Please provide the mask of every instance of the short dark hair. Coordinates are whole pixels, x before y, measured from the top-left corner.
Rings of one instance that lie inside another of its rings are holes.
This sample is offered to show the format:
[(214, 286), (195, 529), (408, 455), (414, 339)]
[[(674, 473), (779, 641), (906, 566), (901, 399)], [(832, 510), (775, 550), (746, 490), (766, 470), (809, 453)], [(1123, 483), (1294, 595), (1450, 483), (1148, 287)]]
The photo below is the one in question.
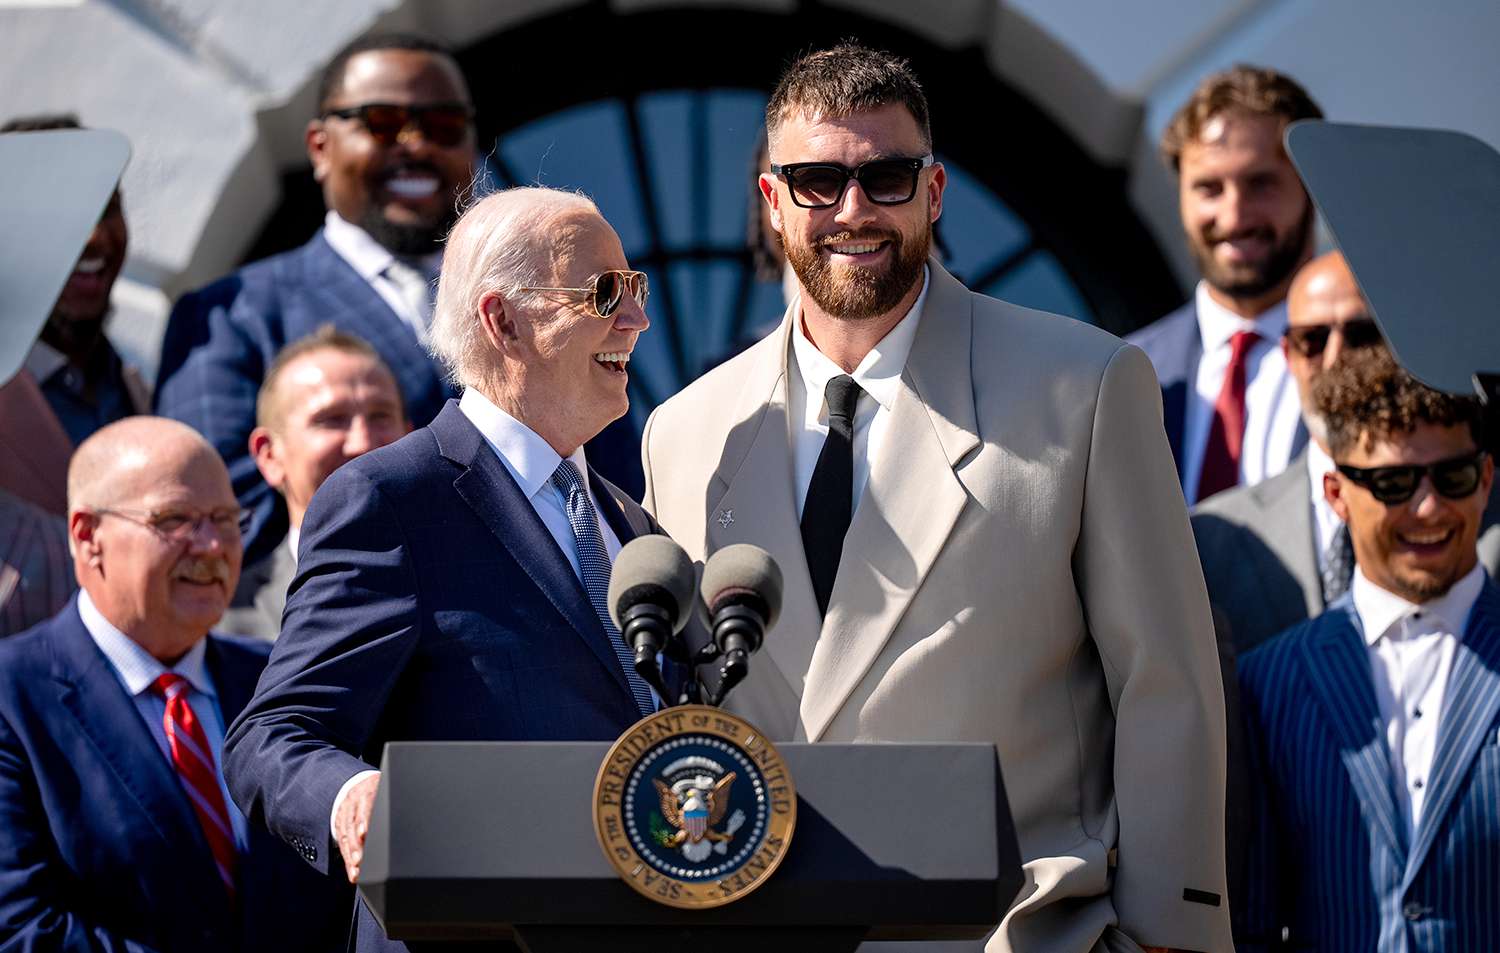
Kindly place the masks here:
[(318, 94), (318, 110), (322, 110), (337, 93), (342, 83), (349, 60), (360, 53), (388, 50), (402, 50), (428, 53), (446, 58), (456, 63), (456, 59), (451, 49), (434, 39), (416, 33), (396, 32), (372, 34), (358, 38), (341, 48), (332, 58), (322, 73)]
[(1423, 384), (1398, 365), (1388, 348), (1380, 347), (1346, 351), (1337, 363), (1315, 379), (1312, 396), (1317, 412), (1326, 420), (1329, 449), (1336, 460), (1358, 446), (1361, 440), (1387, 441), (1412, 432), (1422, 423), (1446, 427), (1467, 425), (1477, 446), (1482, 446), (1483, 432), (1482, 408), (1476, 397), (1450, 395)]
[(1206, 125), (1215, 117), (1228, 113), (1277, 118), (1284, 124), (1303, 119), (1320, 119), (1324, 114), (1303, 87), (1290, 77), (1272, 69), (1241, 64), (1206, 77), (1172, 118), (1163, 133), (1160, 148), (1162, 156), (1175, 171), (1179, 171), (1182, 151), (1187, 144), (1198, 139)]
[(906, 59), (867, 47), (852, 38), (828, 49), (803, 53), (789, 65), (778, 82), (766, 106), (766, 129), (770, 143), (776, 144), (781, 123), (794, 108), (810, 116), (838, 118), (892, 104), (902, 104), (916, 121), (925, 147), (930, 151), (932, 142), (928, 104), (921, 85)]
[(363, 338), (339, 329), (330, 323), (325, 323), (310, 334), (287, 345), (278, 352), (267, 370), (257, 395), (256, 404), (256, 425), (275, 431), (281, 422), (282, 410), (278, 405), (276, 393), (281, 377), (289, 365), (308, 354), (326, 350), (335, 351), (369, 359), (391, 379), (404, 412), (404, 402), (399, 383), (394, 374), (375, 349)]
[(75, 114), (67, 113), (51, 113), (17, 117), (6, 122), (0, 129), (0, 133), (77, 129), (84, 128)]

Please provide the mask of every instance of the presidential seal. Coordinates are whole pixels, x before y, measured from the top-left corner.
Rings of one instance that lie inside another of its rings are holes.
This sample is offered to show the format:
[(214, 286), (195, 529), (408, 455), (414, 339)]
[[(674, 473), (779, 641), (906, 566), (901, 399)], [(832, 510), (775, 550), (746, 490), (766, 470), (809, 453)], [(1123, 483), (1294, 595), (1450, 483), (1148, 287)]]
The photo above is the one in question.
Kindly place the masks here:
[(679, 908), (700, 909), (728, 904), (759, 887), (775, 870), (785, 856), (795, 824), (796, 798), (792, 780), (778, 751), (754, 726), (722, 710), (705, 706), (679, 706), (661, 710), (635, 724), (609, 749), (593, 787), (596, 834), (607, 859), (628, 885), (654, 901)]

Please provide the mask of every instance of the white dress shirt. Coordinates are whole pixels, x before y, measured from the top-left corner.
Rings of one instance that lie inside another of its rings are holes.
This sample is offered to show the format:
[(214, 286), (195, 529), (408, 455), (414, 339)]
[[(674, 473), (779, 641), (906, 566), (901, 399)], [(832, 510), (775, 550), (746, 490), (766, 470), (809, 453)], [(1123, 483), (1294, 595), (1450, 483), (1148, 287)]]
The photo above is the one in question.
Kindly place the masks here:
[[(873, 464), (881, 451), (896, 397), (900, 391), (900, 379), (918, 327), (930, 282), (928, 271), (924, 265), (922, 291), (907, 314), (872, 349), (850, 375), (861, 389), (856, 407), (852, 451), (853, 477), (852, 498), (856, 511)], [(825, 390), (829, 380), (846, 373), (808, 340), (800, 318), (793, 332), (789, 375), (788, 414), (792, 452), (797, 515), (801, 518), (810, 482), (829, 429)]]
[(1310, 486), (1310, 504), (1312, 508), (1316, 558), (1320, 575), (1326, 564), (1328, 546), (1344, 523), (1326, 500), (1323, 487), (1323, 475), (1336, 469), (1336, 464), (1315, 440), (1310, 439), (1307, 445), (1306, 463)]
[[(417, 314), (400, 285), (387, 271), (396, 259), (393, 253), (381, 245), (364, 230), (346, 221), (332, 210), (325, 215), (324, 237), (332, 249), (351, 266), (413, 331), (420, 340), (425, 340), (430, 315)], [(441, 263), (441, 252), (435, 252), (420, 259), (420, 269), (431, 280), (436, 280)]]
[[(565, 495), (551, 483), (551, 477), (563, 459), (544, 439), (471, 387), (466, 388), (459, 402), (459, 409), (479, 431), (526, 497), (567, 559), (575, 574), (583, 581), (573, 530), (567, 514)], [(601, 503), (590, 485), (588, 491), (611, 564), (623, 546), (607, 521), (599, 517)], [(361, 780), (379, 772), (371, 769), (358, 772), (343, 784), (336, 796), (330, 816), (330, 831), (334, 830), (334, 819), (348, 791)], [(580, 445), (569, 457), (588, 486), (588, 471), (584, 448)], [(652, 696), (661, 704), (653, 689)]]
[(1200, 281), (1195, 296), (1196, 312), (1203, 349), (1184, 422), (1184, 487), (1193, 490), (1186, 496), (1194, 500), (1214, 419), (1214, 410), (1227, 373), (1232, 351), (1231, 340), (1236, 331), (1249, 330), (1261, 335), (1247, 353), (1245, 432), (1240, 461), (1240, 485), (1254, 484), (1283, 471), (1293, 457), (1301, 416), (1300, 400), (1280, 347), (1280, 340), (1287, 326), (1286, 302), (1282, 301), (1253, 319), (1242, 318), (1212, 299), (1205, 282)]
[(1371, 583), (1360, 568), (1356, 570), (1352, 585), (1353, 601), (1363, 629), (1372, 671), (1374, 691), (1386, 741), (1395, 792), (1409, 844), (1419, 823), (1436, 746), (1444, 696), (1458, 642), (1485, 581), (1484, 569), (1478, 565), (1441, 596), (1417, 606)]
[(181, 675), (188, 683), (187, 701), (204, 731), (214, 763), (214, 769), (238, 847), (242, 852), (248, 848), (247, 823), (227, 791), (222, 770), (222, 756), (225, 728), (214, 685), (205, 663), (206, 639), (198, 641), (173, 667), (165, 666), (105, 618), (92, 601), (87, 591), (80, 591), (78, 607), (82, 622), (132, 701), (155, 741), (173, 776), (177, 776), (164, 726), (166, 702), (151, 686), (166, 671)]

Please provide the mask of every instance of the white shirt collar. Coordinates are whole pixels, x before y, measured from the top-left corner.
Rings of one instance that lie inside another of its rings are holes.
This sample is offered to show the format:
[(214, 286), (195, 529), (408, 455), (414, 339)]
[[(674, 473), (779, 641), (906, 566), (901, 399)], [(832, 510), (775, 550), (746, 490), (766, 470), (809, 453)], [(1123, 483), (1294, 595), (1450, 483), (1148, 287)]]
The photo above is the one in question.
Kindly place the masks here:
[(294, 566), (297, 562), (298, 548), (300, 541), (300, 526), (288, 527), (286, 543)]
[(1262, 343), (1279, 341), (1287, 326), (1287, 312), (1285, 300), (1280, 301), (1252, 319), (1243, 318), (1220, 304), (1209, 294), (1207, 281), (1199, 281), (1195, 294), (1196, 313), (1204, 353), (1209, 353), (1227, 345), (1235, 333), (1244, 330), (1254, 331), (1262, 337)]
[[(529, 500), (549, 485), (552, 476), (563, 459), (542, 437), (503, 410), (474, 388), (465, 388), (458, 407), (478, 430), (495, 452)], [(584, 448), (581, 444), (569, 457), (586, 481), (588, 472)]]
[(33, 345), (25, 361), (25, 367), (40, 384), (44, 382), (67, 365), (68, 359), (61, 353), (43, 341), (37, 340)]
[[(331, 209), (325, 216), (324, 237), (330, 246), (368, 283), (385, 272), (395, 258), (392, 252), (381, 245), (363, 229), (346, 221)], [(420, 267), (428, 277), (437, 275), (441, 261), (441, 252), (435, 252), (419, 259)]]
[(136, 642), (107, 620), (84, 589), (78, 596), (78, 609), (85, 628), (131, 695), (137, 695), (149, 689), (160, 675), (169, 671), (185, 677), (195, 691), (211, 696), (215, 693), (206, 668), (206, 638), (200, 640), (172, 667), (165, 666)]
[[(850, 375), (863, 391), (871, 395), (883, 409), (890, 412), (900, 391), (900, 380), (914, 340), (930, 285), (930, 272), (924, 265), (922, 290), (908, 312), (871, 350)], [(819, 351), (804, 332), (799, 305), (793, 336), (794, 355), (810, 404), (820, 404), (829, 380), (845, 372)]]
[(1352, 585), (1352, 598), (1363, 628), (1366, 644), (1373, 646), (1404, 618), (1419, 612), (1425, 617), (1434, 617), (1425, 628), (1450, 632), (1461, 639), (1471, 611), (1484, 585), (1485, 572), (1481, 564), (1477, 565), (1441, 596), (1421, 604), (1414, 604), (1376, 585), (1367, 578), (1361, 568), (1357, 568)]

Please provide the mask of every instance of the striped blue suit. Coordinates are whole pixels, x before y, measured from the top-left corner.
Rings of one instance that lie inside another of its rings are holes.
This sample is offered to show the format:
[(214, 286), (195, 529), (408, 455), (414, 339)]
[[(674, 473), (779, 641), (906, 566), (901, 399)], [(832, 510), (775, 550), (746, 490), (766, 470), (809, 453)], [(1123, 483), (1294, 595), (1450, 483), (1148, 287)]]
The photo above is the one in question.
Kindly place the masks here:
[[(1500, 951), (1500, 659), (1500, 588), (1487, 579), (1461, 638), (1446, 689), (1428, 791), (1419, 824), (1409, 843), (1398, 811), (1365, 642), (1350, 596), (1245, 656), (1239, 673), (1256, 808), (1247, 891), (1235, 910), (1237, 946), (1241, 952), (1283, 948), (1333, 951)], [(1287, 948), (1276, 942), (1283, 927), (1290, 931)]]

